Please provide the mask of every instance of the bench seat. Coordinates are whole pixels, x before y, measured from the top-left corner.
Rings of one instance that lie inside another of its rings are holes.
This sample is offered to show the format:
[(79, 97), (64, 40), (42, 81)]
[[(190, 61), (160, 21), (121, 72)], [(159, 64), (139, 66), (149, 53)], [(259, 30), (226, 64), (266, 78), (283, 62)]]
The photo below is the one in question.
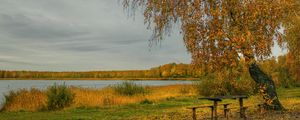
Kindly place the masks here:
[(187, 107), (187, 109), (191, 109), (192, 111), (192, 116), (193, 120), (196, 120), (196, 109), (201, 108), (211, 108), (212, 113), (211, 111), (211, 116), (213, 119), (213, 114), (214, 106), (212, 105), (201, 105), (203, 106), (199, 106)]

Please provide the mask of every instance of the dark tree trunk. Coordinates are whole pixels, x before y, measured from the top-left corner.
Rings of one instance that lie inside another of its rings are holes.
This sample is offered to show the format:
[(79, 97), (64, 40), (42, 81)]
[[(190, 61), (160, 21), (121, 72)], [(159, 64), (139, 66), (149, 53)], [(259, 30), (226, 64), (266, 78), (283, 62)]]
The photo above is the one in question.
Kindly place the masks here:
[(263, 106), (266, 110), (282, 110), (284, 109), (279, 100), (277, 96), (275, 85), (272, 79), (265, 73), (260, 69), (258, 65), (254, 62), (255, 63), (250, 64), (249, 69), (250, 74), (253, 80), (255, 81), (259, 88), (259, 91), (262, 95), (265, 102)]

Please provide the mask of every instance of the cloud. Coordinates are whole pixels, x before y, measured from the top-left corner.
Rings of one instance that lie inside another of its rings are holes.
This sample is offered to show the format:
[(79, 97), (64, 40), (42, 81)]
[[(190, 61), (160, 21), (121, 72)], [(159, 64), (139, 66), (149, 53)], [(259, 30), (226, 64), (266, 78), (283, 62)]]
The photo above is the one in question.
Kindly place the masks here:
[(15, 38), (21, 38), (24, 40), (54, 40), (65, 38), (72, 38), (81, 35), (87, 34), (87, 32), (85, 31), (80, 31), (83, 30), (76, 27), (72, 26), (69, 24), (64, 23), (57, 21), (50, 20), (43, 16), (36, 16), (32, 17), (20, 14), (15, 15), (1, 14), (0, 15), (0, 26), (3, 32), (9, 35), (10, 37)]
[[(12, 0), (2, 0), (0, 6), (0, 57), (1, 69), (20, 70), (56, 70), (60, 71), (93, 70), (139, 69), (146, 69), (163, 64), (171, 62), (179, 62), (190, 63), (190, 56), (186, 51), (182, 40), (182, 36), (176, 33), (172, 37), (168, 37), (157, 46), (150, 48), (148, 40), (151, 35), (151, 30), (146, 30), (146, 26), (143, 23), (143, 15), (137, 13), (135, 20), (128, 18), (124, 12), (121, 4), (116, 0), (47, 0), (28, 0), (24, 1)], [(1, 56), (15, 56), (10, 58), (5, 58)]]
[(29, 62), (23, 61), (19, 61), (15, 59), (18, 59), (18, 57), (8, 56), (0, 56), (0, 63), (8, 64), (17, 65), (39, 65), (36, 63)]

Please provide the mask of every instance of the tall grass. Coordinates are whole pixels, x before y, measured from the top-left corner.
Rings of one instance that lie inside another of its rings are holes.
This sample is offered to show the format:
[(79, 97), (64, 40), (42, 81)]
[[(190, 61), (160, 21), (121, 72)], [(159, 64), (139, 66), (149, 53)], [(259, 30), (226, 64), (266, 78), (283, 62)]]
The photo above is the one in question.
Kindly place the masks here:
[(132, 81), (126, 81), (124, 82), (123, 82), (120, 84), (113, 86), (112, 87), (118, 94), (127, 96), (131, 96), (136, 95), (143, 94), (143, 95), (147, 93), (148, 91), (144, 86), (140, 85), (137, 84)]
[[(148, 89), (145, 91), (152, 91), (150, 92), (146, 92), (146, 94), (137, 94), (129, 96), (127, 95), (122, 95), (116, 91), (114, 87), (109, 87), (101, 89), (97, 89), (83, 88), (73, 87), (72, 90), (75, 94), (76, 95), (75, 100), (74, 107), (83, 106), (88, 106), (92, 107), (99, 106), (103, 106), (120, 105), (134, 103), (139, 103), (147, 99), (148, 100), (154, 102), (158, 101), (159, 100), (169, 98), (169, 97), (186, 96), (196, 95), (196, 90), (190, 85), (169, 85), (167, 86), (151, 86), (144, 89)], [(189, 86), (191, 89), (189, 93), (182, 94), (182, 88), (187, 89), (187, 86)]]
[(7, 111), (24, 111), (22, 110), (29, 111), (34, 111), (44, 109), (47, 104), (47, 97), (44, 91), (41, 91), (35, 88), (32, 88), (28, 90), (26, 89), (20, 89), (16, 91), (10, 91), (8, 94), (4, 95), (5, 99), (5, 102), (3, 106), (2, 110)]
[[(192, 85), (169, 85), (167, 86), (154, 86), (143, 88), (147, 91), (152, 91), (150, 92), (139, 92), (139, 94), (129, 95), (122, 95), (116, 91), (114, 87), (110, 87), (99, 89), (86, 88), (76, 87), (67, 87), (66, 89), (70, 91), (74, 94), (74, 99), (72, 103), (69, 107), (64, 106), (68, 108), (87, 107), (99, 107), (117, 105), (121, 105), (135, 103), (144, 103), (143, 101), (147, 100), (152, 102), (156, 102), (160, 100), (172, 97), (185, 96), (189, 96), (196, 95), (196, 91)], [(19, 110), (27, 111), (38, 111), (48, 106), (48, 98), (47, 93), (49, 93), (49, 89), (42, 91), (36, 89), (32, 91), (23, 89), (25, 90), (19, 91), (15, 91), (18, 93), (12, 92), (7, 96), (14, 96), (12, 101), (10, 97), (4, 106), (4, 111), (21, 111)], [(40, 92), (32, 92), (36, 90)], [(191, 90), (186, 90), (189, 89)]]

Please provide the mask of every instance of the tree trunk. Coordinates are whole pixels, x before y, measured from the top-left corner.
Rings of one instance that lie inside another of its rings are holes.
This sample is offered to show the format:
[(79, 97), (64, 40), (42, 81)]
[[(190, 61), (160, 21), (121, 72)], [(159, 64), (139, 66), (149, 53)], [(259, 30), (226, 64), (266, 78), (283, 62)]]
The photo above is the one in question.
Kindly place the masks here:
[(277, 96), (275, 85), (272, 79), (265, 73), (260, 69), (258, 65), (254, 62), (255, 63), (250, 64), (249, 69), (250, 74), (253, 80), (255, 81), (259, 88), (259, 93), (261, 93), (265, 102), (263, 105), (263, 107), (267, 110), (282, 110), (284, 109), (279, 100)]

